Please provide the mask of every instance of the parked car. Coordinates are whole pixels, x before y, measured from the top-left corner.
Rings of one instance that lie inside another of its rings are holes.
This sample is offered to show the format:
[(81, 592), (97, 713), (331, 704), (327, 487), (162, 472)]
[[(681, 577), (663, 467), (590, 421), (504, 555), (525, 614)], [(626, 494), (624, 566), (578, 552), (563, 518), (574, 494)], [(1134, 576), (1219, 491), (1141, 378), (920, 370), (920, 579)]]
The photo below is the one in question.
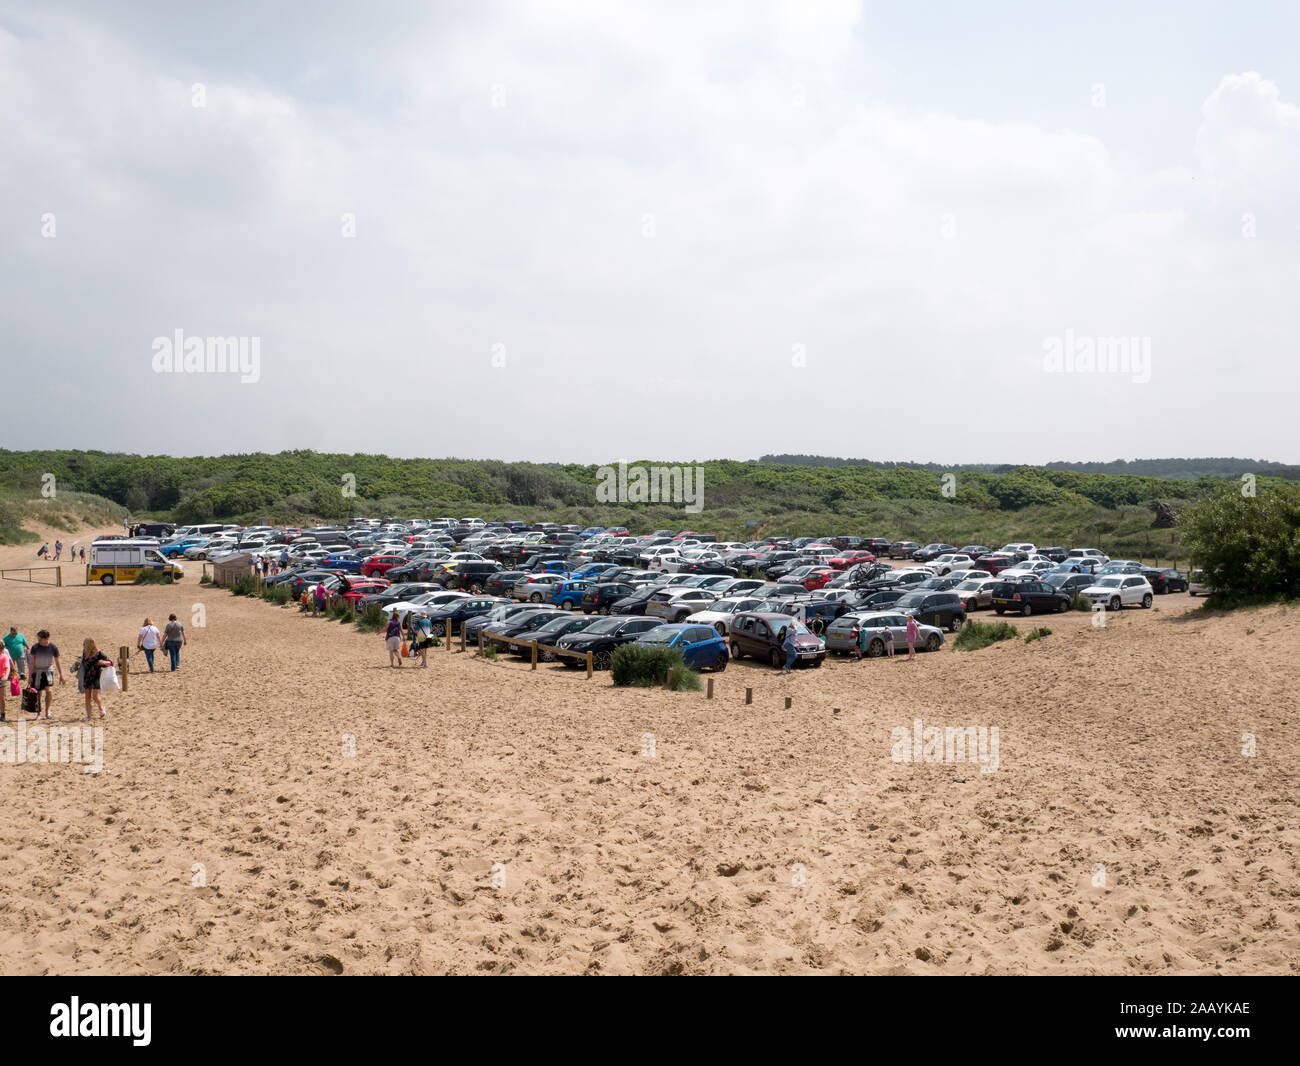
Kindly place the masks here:
[(1083, 589), (1091, 585), (1096, 580), (1091, 574), (1083, 573), (1070, 573), (1057, 571), (1041, 575), (1043, 581), (1048, 584), (1073, 598), (1074, 594), (1081, 594)]
[(367, 576), (378, 574), (382, 575), (391, 568), (402, 565), (406, 560), (404, 556), (389, 554), (378, 554), (368, 557), (363, 561), (360, 572)]
[(1028, 577), (1018, 581), (999, 580), (993, 589), (992, 600), (996, 614), (1001, 615), (1010, 610), (1027, 616), (1037, 612), (1064, 612), (1069, 608), (1070, 595), (1037, 578)]
[(555, 587), (564, 583), (568, 579), (566, 574), (544, 572), (531, 575), (513, 586), (510, 593), (515, 600), (538, 603), (551, 601), (551, 595)]
[(471, 596), (449, 602), (436, 607), (429, 607), (423, 611), (430, 619), (436, 634), (445, 634), (447, 622), (451, 622), (453, 635), (464, 628), (465, 624), (472, 619), (484, 618), (494, 609), (510, 602), (499, 597)]
[(921, 546), (915, 542), (909, 541), (894, 541), (888, 548), (886, 553), (890, 559), (907, 559), (911, 558), (913, 553)]
[(589, 583), (583, 594), (579, 608), (585, 613), (609, 614), (611, 606), (616, 601), (632, 594), (635, 590), (633, 585), (623, 582), (600, 582)]
[(825, 644), (802, 623), (788, 615), (771, 612), (746, 612), (735, 615), (730, 628), (729, 643), (731, 658), (736, 661), (748, 656), (778, 667), (783, 666), (786, 660), (786, 653), (783, 648), (781, 634), (789, 626), (795, 626), (796, 663), (820, 667), (825, 658)]
[(755, 597), (729, 597), (719, 599), (688, 616), (685, 622), (696, 624), (706, 624), (712, 626), (720, 635), (725, 636), (729, 633), (730, 623), (736, 614), (757, 609), (759, 604), (766, 602)]
[(933, 569), (936, 575), (943, 576), (955, 570), (967, 570), (974, 567), (974, 559), (965, 553), (944, 553), (928, 561), (928, 565)]
[(1109, 610), (1119, 610), (1124, 606), (1138, 605), (1144, 608), (1151, 608), (1154, 594), (1150, 583), (1141, 575), (1114, 573), (1098, 577), (1093, 585), (1083, 589), (1083, 594), (1096, 604), (1101, 603)]
[(686, 667), (696, 670), (711, 669), (719, 672), (725, 670), (729, 660), (729, 653), (724, 639), (710, 626), (686, 623), (660, 625), (642, 634), (633, 642), (633, 646), (649, 648), (675, 648), (681, 653)]
[(1063, 562), (1067, 559), (1068, 555), (1067, 549), (1061, 546), (1050, 546), (1036, 548), (1038, 554), (1047, 558), (1055, 563), (1059, 563)]
[(915, 615), (918, 622), (941, 628), (947, 628), (956, 634), (966, 621), (966, 609), (960, 597), (955, 592), (937, 592), (916, 590), (901, 598), (892, 605), (890, 612)]
[(592, 583), (585, 580), (565, 580), (556, 583), (550, 596), (550, 602), (554, 603), (563, 610), (569, 611), (579, 606), (582, 602), (583, 595)]
[(982, 578), (968, 578), (949, 589), (960, 598), (969, 615), (974, 610), (992, 607), (992, 590), (997, 581), (993, 576)]
[[(540, 644), (555, 646), (560, 637), (585, 630), (597, 620), (594, 616), (568, 613), (561, 611), (534, 617), (530, 628), (519, 631), (508, 645), (508, 649), (516, 654), (531, 655), (531, 648), (528, 642), (536, 640)], [(545, 662), (554, 662), (559, 658), (554, 651), (539, 649), (538, 659)]]
[[(845, 654), (855, 654), (860, 647), (861, 629), (869, 630), (865, 655), (874, 658), (886, 654), (888, 650), (887, 642), (892, 642), (895, 650), (906, 650), (907, 616), (896, 612), (856, 612), (844, 615), (829, 626), (826, 632), (826, 643), (828, 651)], [(941, 628), (918, 622), (917, 650), (937, 652), (945, 641)]]
[[(594, 669), (604, 670), (609, 668), (614, 649), (622, 644), (627, 643), (663, 623), (660, 619), (638, 615), (597, 618), (584, 630), (561, 637), (556, 641), (556, 646), (575, 652), (592, 652)], [(561, 661), (565, 667), (576, 667), (579, 661), (568, 657), (562, 657)]]
[(1192, 569), (1189, 574), (1187, 580), (1187, 591), (1190, 596), (1208, 595), (1213, 591), (1210, 587), (1204, 570), (1198, 569)]
[(488, 561), (470, 561), (457, 563), (445, 572), (438, 580), (448, 588), (462, 589), (474, 592), (483, 591), (491, 577), (504, 569), (499, 563)]
[(707, 590), (687, 587), (660, 590), (649, 597), (645, 605), (644, 614), (673, 622), (684, 622), (691, 614), (703, 609), (718, 599), (717, 595)]
[(946, 553), (953, 553), (958, 550), (954, 545), (937, 542), (933, 542), (912, 551), (911, 558), (918, 562), (926, 562)]

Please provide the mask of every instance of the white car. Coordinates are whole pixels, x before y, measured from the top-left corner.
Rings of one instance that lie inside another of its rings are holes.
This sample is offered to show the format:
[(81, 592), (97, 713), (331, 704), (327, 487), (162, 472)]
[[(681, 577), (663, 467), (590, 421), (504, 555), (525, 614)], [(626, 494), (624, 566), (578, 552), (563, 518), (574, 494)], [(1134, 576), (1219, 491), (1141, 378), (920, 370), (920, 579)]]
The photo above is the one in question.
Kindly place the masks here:
[(1001, 581), (1001, 577), (986, 576), (981, 578), (969, 577), (956, 586), (948, 590), (959, 597), (968, 613), (978, 609), (992, 607), (992, 588)]
[(955, 570), (965, 570), (974, 567), (974, 560), (968, 555), (957, 553), (946, 553), (929, 561), (928, 566), (938, 576), (944, 576)]
[(1136, 575), (1112, 574), (1099, 577), (1095, 584), (1084, 588), (1081, 594), (1092, 600), (1095, 605), (1100, 603), (1108, 610), (1118, 610), (1125, 606), (1140, 606), (1144, 608), (1151, 608), (1153, 600), (1153, 589), (1147, 579)]
[(675, 569), (675, 564), (679, 563), (681, 557), (678, 548), (666, 546), (650, 547), (639, 554), (638, 559), (647, 569)]
[(1093, 563), (1099, 568), (1111, 560), (1097, 548), (1077, 548), (1067, 551), (1066, 563)]
[(728, 635), (731, 622), (736, 614), (757, 609), (762, 600), (754, 597), (736, 597), (719, 599), (705, 608), (688, 616), (685, 621), (690, 624), (710, 625), (722, 636)]
[(1188, 586), (1187, 591), (1189, 596), (1208, 595), (1213, 591), (1207, 582), (1205, 574), (1203, 570), (1196, 569), (1191, 571), (1188, 576)]

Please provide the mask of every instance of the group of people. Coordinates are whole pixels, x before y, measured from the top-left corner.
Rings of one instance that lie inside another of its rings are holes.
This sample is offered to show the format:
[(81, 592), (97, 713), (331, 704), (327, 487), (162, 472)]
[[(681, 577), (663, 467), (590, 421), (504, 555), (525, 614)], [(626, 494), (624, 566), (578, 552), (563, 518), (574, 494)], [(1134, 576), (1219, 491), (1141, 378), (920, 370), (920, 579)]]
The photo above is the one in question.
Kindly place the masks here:
[[(36, 553), (38, 558), (43, 558), (55, 562), (61, 561), (64, 546), (62, 540), (56, 540), (52, 553), (48, 542), (44, 542)], [(78, 561), (78, 542), (74, 542), (69, 549), (69, 560)], [(86, 554), (85, 547), (81, 546), (79, 550), (79, 561), (83, 563), (86, 561)]]
[(390, 667), (401, 668), (404, 643), (412, 654), (419, 657), (421, 669), (428, 669), (428, 650), (435, 642), (432, 622), (427, 613), (411, 611), (403, 621), (394, 611), (386, 624), (384, 636)]
[(278, 555), (273, 553), (267, 554), (257, 554), (254, 558), (254, 568), (256, 575), (259, 579), (266, 577), (273, 577), (289, 567), (290, 560), (287, 550), (282, 550)]
[[(30, 692), (28, 712), (45, 719), (52, 719), (52, 701), (55, 683), (62, 685), (67, 683), (58, 646), (52, 642), (49, 630), (39, 630), (33, 645), (16, 626), (11, 626), (0, 642), (0, 722), (7, 722), (7, 700)], [(86, 637), (70, 671), (84, 697), (86, 720), (92, 720), (92, 710), (98, 709), (100, 719), (107, 717), (102, 697), (103, 688), (119, 688), (113, 663), (92, 638)], [(147, 617), (137, 637), (137, 648), (144, 653), (150, 673), (154, 672), (154, 654), (160, 647), (168, 653), (171, 670), (175, 671), (180, 663), (180, 649), (188, 642), (184, 627), (172, 613), (162, 632)]]
[[(856, 655), (860, 661), (865, 655), (874, 635), (880, 637), (888, 656), (893, 657), (895, 653), (893, 637), (889, 628), (872, 628), (860, 625)], [(786, 659), (781, 671), (787, 674), (792, 672), (793, 666), (797, 658), (797, 633), (796, 626), (792, 624), (783, 627), (778, 634)], [(908, 661), (916, 660), (916, 642), (919, 636), (919, 627), (914, 617), (909, 615), (906, 622), (905, 637), (908, 647)]]

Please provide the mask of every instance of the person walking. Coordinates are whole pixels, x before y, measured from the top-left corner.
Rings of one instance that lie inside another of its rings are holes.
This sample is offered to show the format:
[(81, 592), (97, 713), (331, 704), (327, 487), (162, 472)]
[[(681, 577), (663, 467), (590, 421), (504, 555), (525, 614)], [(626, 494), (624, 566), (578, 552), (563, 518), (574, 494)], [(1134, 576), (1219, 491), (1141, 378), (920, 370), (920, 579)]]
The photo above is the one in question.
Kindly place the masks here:
[(780, 635), (783, 648), (786, 654), (786, 660), (782, 672), (788, 674), (792, 672), (792, 668), (797, 656), (796, 627), (797, 623), (792, 619), (783, 629)]
[(428, 669), (428, 649), (433, 643), (433, 627), (432, 622), (427, 613), (422, 610), (412, 623), (412, 632), (414, 640), (413, 647), (420, 657), (421, 669)]
[(11, 677), (16, 679), (17, 675), (12, 659), (4, 645), (0, 643), (0, 722), (6, 722), (6, 699), (10, 691)]
[(101, 675), (104, 668), (111, 665), (111, 660), (99, 649), (93, 639), (85, 638), (79, 664), (84, 689), (85, 711), (85, 720), (92, 720), (91, 708), (93, 703), (98, 708), (100, 719), (106, 718), (106, 711), (104, 707), (100, 690)]
[(86, 560), (86, 552), (84, 544), (80, 549), (80, 563), (84, 564)]
[(3, 638), (3, 644), (11, 659), (17, 676), (21, 680), (26, 678), (28, 671), (28, 640), (15, 626), (11, 626), (8, 633)]
[(402, 622), (395, 610), (390, 616), (385, 628), (385, 645), (389, 655), (390, 667), (401, 668)]
[(137, 647), (144, 653), (148, 666), (149, 672), (155, 672), (154, 655), (161, 642), (161, 635), (157, 627), (153, 625), (150, 618), (146, 617), (137, 638)]
[(171, 672), (176, 671), (179, 665), (181, 647), (187, 643), (187, 638), (183, 626), (179, 622), (175, 614), (171, 614), (163, 632), (163, 647), (168, 653)]
[(37, 558), (46, 558), (49, 553), (49, 546), (47, 541), (37, 550)]
[[(29, 687), (39, 693), (44, 692), (44, 717), (48, 719), (52, 718), (51, 706), (54, 677), (57, 670), (59, 685), (66, 684), (66, 678), (63, 671), (58, 647), (51, 643), (49, 631), (42, 629), (37, 633), (37, 644), (29, 650), (30, 676)], [(36, 710), (38, 718), (42, 716), (39, 701)]]
[(63, 547), (62, 541), (56, 538), (54, 554), (54, 561), (57, 562), (60, 560)]
[(915, 644), (920, 631), (914, 615), (908, 615), (906, 626), (906, 639), (908, 646), (908, 657), (909, 661), (914, 661), (916, 657)]

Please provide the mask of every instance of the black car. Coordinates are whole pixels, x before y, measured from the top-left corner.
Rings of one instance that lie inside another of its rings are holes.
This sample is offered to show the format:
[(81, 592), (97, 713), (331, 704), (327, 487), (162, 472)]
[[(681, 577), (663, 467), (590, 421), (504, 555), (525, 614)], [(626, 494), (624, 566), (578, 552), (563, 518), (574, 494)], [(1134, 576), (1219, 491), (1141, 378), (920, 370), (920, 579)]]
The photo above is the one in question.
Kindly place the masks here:
[(1049, 585), (1072, 597), (1076, 594), (1095, 583), (1095, 579), (1091, 574), (1069, 573), (1050, 573), (1043, 576), (1042, 580)]
[(960, 597), (952, 592), (937, 592), (912, 590), (889, 606), (891, 610), (914, 616), (918, 622), (958, 632), (966, 620), (966, 609)]
[(1165, 571), (1152, 567), (1143, 567), (1138, 572), (1141, 576), (1146, 578), (1151, 585), (1154, 594), (1165, 594), (1169, 592), (1169, 579)]
[(1063, 612), (1069, 608), (1070, 595), (1041, 580), (1032, 579), (1019, 581), (1000, 581), (992, 588), (992, 603), (995, 611), (999, 616), (1008, 611), (1018, 612), (1027, 616), (1035, 612)]
[(871, 537), (862, 539), (857, 546), (849, 546), (870, 551), (879, 559), (890, 555), (893, 548), (893, 542), (886, 538)]
[[(644, 633), (662, 624), (662, 620), (646, 616), (635, 615), (627, 617), (596, 618), (589, 627), (579, 632), (560, 637), (555, 645), (568, 651), (593, 653), (593, 666), (597, 669), (609, 669), (614, 649), (622, 644), (629, 643)], [(561, 659), (566, 667), (576, 667), (580, 661), (566, 656)]]
[(523, 612), (537, 610), (538, 604), (506, 602), (499, 604), (484, 614), (473, 616), (464, 622), (463, 627), (467, 641), (476, 643), (478, 638), (479, 630), (490, 624), (512, 618)]
[(552, 605), (530, 604), (528, 610), (518, 612), (503, 620), (492, 622), (483, 628), (484, 635), (490, 634), (495, 636), (512, 637), (523, 631), (533, 628), (542, 621), (548, 620), (560, 613), (558, 608)]
[(583, 593), (581, 603), (581, 610), (586, 613), (610, 614), (612, 605), (620, 600), (633, 595), (637, 591), (632, 585), (622, 582), (602, 582), (590, 585)]
[(1189, 587), (1187, 577), (1181, 572), (1174, 568), (1168, 568), (1158, 571), (1165, 576), (1165, 592), (1187, 592)]
[(737, 569), (716, 560), (701, 560), (703, 561), (683, 562), (678, 568), (677, 572), (702, 575), (719, 575), (731, 577), (737, 576)]
[(991, 554), (992, 550), (990, 547), (983, 545), (967, 545), (960, 548), (960, 553), (970, 556), (972, 560), (976, 560), (985, 555)]
[(490, 578), (505, 569), (498, 563), (469, 561), (457, 564), (454, 568), (440, 576), (439, 580), (447, 589), (460, 589), (473, 592), (482, 590)]
[(1036, 553), (1052, 560), (1053, 562), (1058, 563), (1064, 562), (1068, 556), (1068, 552), (1066, 548), (1059, 546), (1051, 546), (1047, 547), (1037, 547)]
[(900, 598), (911, 593), (908, 589), (899, 586), (893, 588), (881, 590), (859, 590), (850, 605), (851, 611), (882, 610), (892, 607)]
[(445, 635), (447, 622), (451, 622), (453, 635), (457, 632), (471, 619), (486, 616), (491, 610), (509, 601), (495, 597), (467, 597), (427, 611), (435, 634)]
[(528, 576), (525, 572), (517, 570), (499, 570), (489, 576), (483, 586), (484, 592), (493, 595), (501, 595), (508, 596), (516, 583)]
[(406, 582), (388, 586), (380, 591), (362, 596), (358, 602), (358, 609), (362, 610), (372, 605), (383, 607), (391, 604), (408, 600), (412, 597), (428, 592), (441, 591), (442, 585), (424, 582)]
[(636, 589), (625, 596), (612, 602), (607, 613), (614, 615), (638, 615), (645, 607), (651, 595), (656, 592), (661, 591), (661, 586), (647, 584)]
[[(534, 619), (528, 628), (517, 632), (508, 649), (519, 655), (531, 656), (531, 649), (528, 643), (535, 640), (540, 644), (554, 646), (560, 637), (585, 630), (596, 621), (595, 617), (564, 612), (553, 612), (551, 617), (541, 616)], [(539, 659), (546, 662), (554, 662), (558, 657), (553, 651), (539, 651)]]
[(912, 557), (912, 553), (920, 547), (916, 542), (908, 541), (898, 541), (892, 543), (886, 552), (891, 559), (908, 559)]
[(957, 547), (946, 543), (933, 542), (915, 550), (911, 553), (911, 558), (919, 562), (924, 562), (943, 554), (957, 552)]

